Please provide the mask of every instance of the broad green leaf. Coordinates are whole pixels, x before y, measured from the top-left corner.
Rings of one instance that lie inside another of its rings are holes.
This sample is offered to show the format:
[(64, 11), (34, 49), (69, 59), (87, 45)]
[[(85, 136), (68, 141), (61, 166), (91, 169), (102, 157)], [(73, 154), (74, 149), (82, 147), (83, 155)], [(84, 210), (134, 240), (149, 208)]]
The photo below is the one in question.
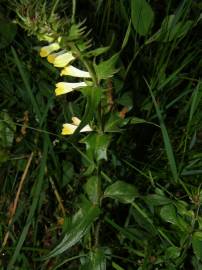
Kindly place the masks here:
[(157, 206), (169, 204), (171, 203), (171, 200), (164, 196), (156, 194), (149, 194), (151, 195), (147, 195), (144, 199), (148, 205), (155, 206)]
[(171, 259), (175, 259), (179, 257), (180, 255), (181, 250), (180, 249), (179, 247), (171, 246), (172, 247), (167, 248), (165, 252), (165, 257)]
[(80, 141), (86, 144), (86, 149), (87, 155), (91, 160), (95, 160), (98, 161), (103, 159), (107, 160), (107, 149), (109, 145), (111, 138), (111, 136), (107, 134), (92, 133)]
[(4, 48), (10, 44), (13, 40), (14, 39), (17, 32), (17, 28), (16, 24), (4, 21), (0, 21), (0, 49)]
[(196, 256), (199, 260), (202, 260), (202, 232), (200, 231), (196, 231), (198, 232), (194, 232), (192, 239), (192, 244), (193, 250)]
[(151, 28), (154, 20), (154, 13), (152, 9), (146, 0), (131, 0), (131, 17), (133, 26), (137, 32), (137, 33), (141, 35), (146, 36)]
[(100, 62), (98, 65), (94, 63), (94, 67), (98, 80), (99, 81), (103, 79), (107, 79), (113, 76), (119, 69), (116, 68), (116, 64), (118, 60), (119, 57), (119, 53), (116, 53), (109, 59), (105, 61)]
[(100, 212), (99, 208), (98, 208), (93, 205), (91, 205), (91, 207), (84, 211), (84, 209), (80, 209), (73, 217), (71, 222), (69, 225), (65, 235), (61, 242), (46, 256), (45, 255), (44, 259), (47, 259), (58, 255), (64, 252), (80, 241), (84, 235), (88, 232), (90, 227), (98, 216)]
[(163, 220), (170, 223), (175, 225), (182, 231), (187, 231), (189, 227), (189, 226), (183, 219), (179, 214), (176, 209), (174, 205), (170, 204), (168, 205), (166, 205), (161, 208), (160, 214)]
[(133, 185), (126, 183), (122, 181), (117, 181), (111, 185), (107, 187), (104, 193), (104, 197), (108, 197), (119, 200), (120, 202), (125, 203), (132, 203), (136, 196), (137, 198), (138, 194), (138, 193), (136, 189)]
[(87, 194), (90, 201), (94, 204), (98, 203), (98, 191), (99, 193), (98, 187), (99, 189), (98, 184), (98, 176), (91, 176), (87, 181), (84, 187), (85, 190)]
[[(190, 216), (191, 213), (192, 212), (193, 214), (193, 211), (192, 210), (188, 210), (189, 206), (188, 208), (189, 204), (182, 200), (178, 200), (174, 202), (174, 204), (176, 208), (178, 213), (182, 216), (187, 215), (185, 216)], [(191, 216), (193, 218), (194, 218), (194, 214), (192, 215)]]
[(170, 205), (166, 205), (161, 208), (160, 214), (163, 220), (172, 224), (178, 225), (178, 221), (177, 216), (176, 209), (171, 203)]

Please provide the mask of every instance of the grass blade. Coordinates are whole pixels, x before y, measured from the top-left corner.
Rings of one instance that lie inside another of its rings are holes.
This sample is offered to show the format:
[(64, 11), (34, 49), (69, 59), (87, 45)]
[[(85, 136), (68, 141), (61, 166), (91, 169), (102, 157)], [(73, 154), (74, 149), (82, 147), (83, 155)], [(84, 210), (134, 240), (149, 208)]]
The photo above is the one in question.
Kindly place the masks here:
[(163, 138), (165, 149), (169, 163), (173, 178), (176, 183), (178, 182), (178, 174), (176, 162), (171, 143), (166, 127), (160, 110), (155, 98), (152, 90), (150, 86), (145, 79), (147, 85), (154, 104), (155, 108), (159, 121)]

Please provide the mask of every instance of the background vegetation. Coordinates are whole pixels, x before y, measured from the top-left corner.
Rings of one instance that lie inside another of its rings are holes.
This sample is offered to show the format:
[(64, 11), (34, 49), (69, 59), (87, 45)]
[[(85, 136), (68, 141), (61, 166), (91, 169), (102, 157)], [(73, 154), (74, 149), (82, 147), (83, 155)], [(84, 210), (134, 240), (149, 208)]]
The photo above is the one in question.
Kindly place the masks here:
[[(202, 220), (201, 213), (202, 191), (201, 187), (202, 163), (202, 95), (201, 72), (202, 68), (201, 1), (193, 0), (170, 1), (158, 0), (117, 0), (37, 1), (31, 0), (7, 1), (0, 2), (0, 52), (1, 56), (0, 71), (0, 181), (1, 185), (0, 208), (0, 237), (2, 245), (0, 256), (1, 269), (68, 269), (95, 270), (114, 269), (118, 270), (183, 269), (202, 270)], [(90, 68), (94, 75), (94, 85), (66, 95), (55, 97), (54, 86), (60, 77), (58, 70), (39, 56), (40, 47), (48, 44), (44, 37), (62, 37), (62, 46), (77, 51), (80, 61), (77, 66)], [(82, 119), (80, 129), (89, 122), (95, 131), (89, 134), (76, 132), (73, 136), (66, 137), (61, 135), (61, 127), (64, 122), (70, 122), (73, 115)]]

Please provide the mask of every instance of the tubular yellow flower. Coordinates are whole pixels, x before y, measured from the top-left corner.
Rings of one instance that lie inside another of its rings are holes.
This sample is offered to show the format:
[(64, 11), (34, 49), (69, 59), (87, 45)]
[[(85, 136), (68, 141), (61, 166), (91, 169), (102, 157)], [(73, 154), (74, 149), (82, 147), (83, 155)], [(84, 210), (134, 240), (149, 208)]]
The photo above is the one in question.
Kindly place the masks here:
[(47, 59), (49, 63), (53, 64), (57, 56), (61, 55), (65, 53), (65, 50), (63, 50), (56, 53), (53, 53), (48, 55)]
[(73, 52), (67, 52), (65, 53), (60, 55), (56, 57), (53, 63), (55, 67), (64, 67), (69, 64), (69, 63), (75, 59), (75, 58), (72, 53)]
[(72, 117), (72, 121), (74, 125), (78, 126), (81, 122), (81, 120), (80, 119), (76, 117)]
[(74, 133), (77, 127), (78, 126), (76, 126), (72, 124), (65, 123), (64, 125), (63, 123), (63, 126), (61, 134), (64, 135), (70, 135)]
[[(71, 124), (67, 123), (63, 124), (62, 133), (60, 134), (65, 135), (69, 135), (73, 134), (79, 125), (81, 121), (80, 119), (76, 117), (72, 117), (72, 121), (73, 123)], [(87, 125), (83, 127), (80, 131), (81, 132), (88, 132), (92, 131), (92, 129), (87, 123)]]
[(55, 92), (56, 96), (68, 93), (74, 90), (75, 89), (87, 86), (88, 85), (84, 82), (71, 83), (65, 82), (60, 82), (56, 84), (56, 87)]
[(53, 52), (58, 50), (60, 47), (61, 46), (57, 43), (51, 43), (50, 45), (44, 46), (40, 49), (40, 56), (42, 57), (46, 57)]
[(66, 75), (72, 76), (75, 77), (87, 78), (91, 78), (91, 74), (90, 76), (89, 72), (81, 70), (71, 65), (70, 65), (68, 66), (67, 66), (62, 70), (60, 74), (61, 76)]

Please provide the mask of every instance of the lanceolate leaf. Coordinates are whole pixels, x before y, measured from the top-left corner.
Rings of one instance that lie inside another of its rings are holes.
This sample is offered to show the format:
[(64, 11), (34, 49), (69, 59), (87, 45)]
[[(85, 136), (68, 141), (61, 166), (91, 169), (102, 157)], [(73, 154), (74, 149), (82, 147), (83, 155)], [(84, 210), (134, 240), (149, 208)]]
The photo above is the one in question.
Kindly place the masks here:
[(99, 208), (93, 205), (87, 210), (89, 211), (83, 211), (79, 210), (79, 213), (77, 213), (75, 218), (73, 217), (70, 225), (63, 239), (44, 259), (47, 259), (58, 255), (64, 252), (80, 241), (82, 238), (88, 231), (90, 227), (98, 216), (100, 212)]
[(104, 197), (108, 197), (119, 200), (120, 202), (125, 203), (129, 203), (133, 202), (134, 198), (138, 196), (138, 193), (136, 189), (133, 185), (126, 183), (122, 181), (117, 181), (108, 187), (106, 189), (104, 193)]
[(131, 0), (131, 14), (132, 22), (133, 26), (137, 32), (139, 34), (144, 36), (147, 35), (153, 23), (154, 17), (154, 13), (152, 9), (146, 0)]

